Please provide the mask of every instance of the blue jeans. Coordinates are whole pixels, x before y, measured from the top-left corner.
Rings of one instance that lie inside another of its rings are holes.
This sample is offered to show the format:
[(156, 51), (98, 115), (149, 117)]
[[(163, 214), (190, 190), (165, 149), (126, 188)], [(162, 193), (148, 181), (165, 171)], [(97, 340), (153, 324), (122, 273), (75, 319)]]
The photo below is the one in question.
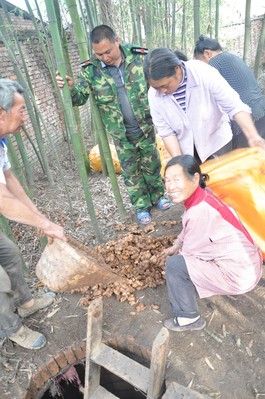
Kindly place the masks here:
[(14, 312), (14, 308), (27, 302), (33, 297), (27, 285), (22, 273), (22, 267), (23, 265), (21, 256), (18, 247), (0, 231), (0, 339), (11, 335), (17, 331), (22, 325), (20, 317)]

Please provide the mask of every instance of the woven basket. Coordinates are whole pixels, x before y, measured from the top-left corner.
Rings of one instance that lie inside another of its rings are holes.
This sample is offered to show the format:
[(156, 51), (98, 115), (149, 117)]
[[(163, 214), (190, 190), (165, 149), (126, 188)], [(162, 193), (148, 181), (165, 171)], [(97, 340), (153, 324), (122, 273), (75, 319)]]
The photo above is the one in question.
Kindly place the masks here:
[(86, 287), (93, 286), (100, 283), (106, 284), (118, 281), (124, 281), (124, 279), (112, 271), (105, 263), (103, 259), (94, 251), (84, 246), (77, 241), (69, 237), (68, 243), (58, 239), (54, 239), (52, 244), (47, 244), (36, 267), (36, 274), (40, 281), (50, 289), (55, 292), (61, 292), (75, 290)]

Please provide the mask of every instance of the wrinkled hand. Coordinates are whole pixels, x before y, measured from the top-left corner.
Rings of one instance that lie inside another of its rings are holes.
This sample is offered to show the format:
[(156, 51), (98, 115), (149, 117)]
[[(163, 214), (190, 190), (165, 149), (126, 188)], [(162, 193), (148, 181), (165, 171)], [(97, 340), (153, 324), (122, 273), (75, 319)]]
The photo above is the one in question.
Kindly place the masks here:
[(64, 231), (63, 227), (52, 222), (48, 220), (47, 220), (41, 229), (38, 230), (39, 236), (42, 237), (47, 236), (49, 244), (50, 243), (53, 241), (53, 238), (57, 238), (63, 240), (63, 241), (67, 241), (67, 239), (64, 233)]
[(179, 251), (179, 249), (177, 245), (174, 245), (170, 247), (165, 249), (158, 255), (159, 261), (159, 263), (161, 266), (165, 264), (167, 257), (170, 256), (177, 254)]
[(249, 146), (252, 147), (259, 147), (263, 149), (264, 151), (265, 149), (265, 139), (261, 138), (263, 137), (259, 137), (254, 139), (249, 139), (248, 142)]
[[(56, 76), (56, 78), (58, 86), (60, 89), (63, 88), (65, 83), (63, 78), (57, 73)], [(66, 82), (67, 81), (70, 92), (73, 88), (74, 84), (74, 80), (70, 77), (67, 74), (65, 77)]]

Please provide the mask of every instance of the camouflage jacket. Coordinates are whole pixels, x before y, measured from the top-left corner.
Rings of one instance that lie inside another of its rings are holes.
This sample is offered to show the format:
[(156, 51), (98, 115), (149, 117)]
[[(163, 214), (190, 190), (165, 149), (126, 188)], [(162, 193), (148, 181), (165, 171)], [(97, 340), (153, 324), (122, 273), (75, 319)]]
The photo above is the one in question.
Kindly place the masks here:
[[(99, 109), (107, 132), (115, 139), (122, 141), (127, 141), (125, 133), (126, 131), (123, 122), (123, 116), (119, 104), (119, 99), (116, 87), (113, 79), (109, 73), (107, 68), (102, 67), (101, 63), (97, 58), (93, 58), (86, 63), (78, 77), (78, 81), (71, 93), (73, 105), (84, 105), (88, 99), (90, 92), (93, 92), (97, 104)], [(149, 109), (147, 94), (147, 87), (143, 71), (143, 66), (144, 54), (138, 51), (139, 48), (131, 45), (123, 45), (121, 46), (125, 56), (125, 61), (124, 78), (127, 94), (136, 118), (140, 126), (146, 137), (151, 133), (155, 133)]]

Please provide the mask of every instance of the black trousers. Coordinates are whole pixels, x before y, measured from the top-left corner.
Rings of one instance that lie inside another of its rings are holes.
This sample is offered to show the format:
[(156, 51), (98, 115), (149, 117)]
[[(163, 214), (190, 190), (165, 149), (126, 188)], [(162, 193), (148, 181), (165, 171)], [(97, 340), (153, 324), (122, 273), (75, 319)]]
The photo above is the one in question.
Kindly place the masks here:
[[(233, 149), (240, 148), (244, 148), (249, 147), (248, 142), (244, 134), (234, 120), (231, 124), (233, 135), (233, 139), (232, 141), (233, 145)], [(255, 126), (261, 137), (265, 139), (265, 116), (254, 122)]]

